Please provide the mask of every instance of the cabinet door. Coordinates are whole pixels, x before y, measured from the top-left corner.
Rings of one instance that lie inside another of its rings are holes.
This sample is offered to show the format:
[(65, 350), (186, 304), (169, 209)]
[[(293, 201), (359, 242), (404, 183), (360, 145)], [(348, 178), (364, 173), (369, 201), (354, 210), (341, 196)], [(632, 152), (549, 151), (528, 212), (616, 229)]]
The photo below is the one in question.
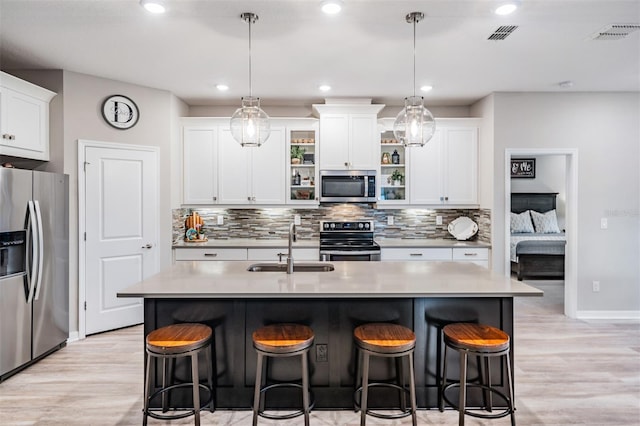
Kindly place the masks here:
[(370, 114), (349, 114), (349, 128), (350, 150), (349, 161), (351, 169), (360, 170), (375, 170), (379, 162), (378, 153), (378, 149), (380, 137), (377, 127), (377, 119), (376, 115)]
[(223, 127), (219, 133), (218, 152), (219, 156), (218, 191), (220, 204), (249, 204), (251, 195), (250, 192), (250, 169), (251, 149), (243, 147), (237, 142), (233, 138), (229, 129)]
[(0, 144), (19, 151), (14, 152), (2, 150), (2, 153), (18, 156), (43, 160), (48, 160), (48, 105), (45, 101), (2, 87), (2, 122), (2, 138)]
[(183, 132), (183, 177), (183, 204), (212, 204), (217, 202), (217, 174), (218, 170), (217, 151), (217, 127), (214, 126), (209, 128), (200, 128), (184, 127)]
[(250, 148), (252, 159), (252, 188), (251, 192), (252, 202), (262, 204), (285, 204), (286, 184), (285, 178), (287, 164), (286, 161), (287, 157), (285, 151), (285, 129), (282, 127), (272, 127), (270, 135), (267, 141), (261, 147)]
[(445, 168), (443, 193), (447, 199), (445, 203), (452, 204), (477, 204), (477, 193), (478, 167), (477, 163), (478, 153), (477, 128), (445, 129), (446, 134), (444, 158)]
[(441, 204), (443, 178), (443, 171), (441, 158), (442, 142), (442, 129), (437, 129), (432, 139), (422, 147), (413, 147), (408, 149), (410, 160), (410, 178), (408, 184), (410, 187), (410, 204)]
[(319, 146), (320, 152), (320, 170), (336, 169), (341, 170), (348, 168), (349, 158), (349, 123), (347, 114), (323, 114), (320, 123), (320, 142)]

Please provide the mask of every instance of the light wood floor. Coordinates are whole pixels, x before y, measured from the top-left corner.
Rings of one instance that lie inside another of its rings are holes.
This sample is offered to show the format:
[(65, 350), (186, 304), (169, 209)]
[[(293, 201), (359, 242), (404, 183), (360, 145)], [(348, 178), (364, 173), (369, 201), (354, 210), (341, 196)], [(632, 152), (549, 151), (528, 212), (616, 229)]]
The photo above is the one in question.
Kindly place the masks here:
[[(528, 281), (546, 291), (544, 298), (519, 298), (516, 304), (515, 360), (517, 421), (519, 425), (640, 425), (640, 323), (636, 321), (616, 322), (571, 320), (562, 315), (562, 282)], [(0, 384), (0, 424), (4, 426), (15, 425), (141, 425), (143, 361), (142, 328), (138, 326), (90, 337), (70, 345)], [(218, 411), (214, 413), (203, 412), (202, 425), (251, 425), (250, 411)], [(312, 411), (311, 425), (359, 425), (359, 415), (350, 411)], [(419, 425), (457, 425), (457, 411), (421, 410), (419, 414)], [(509, 425), (508, 418), (490, 421), (467, 417), (468, 425)], [(411, 424), (410, 419), (399, 421), (386, 421), (370, 418), (367, 424), (378, 425)], [(172, 424), (193, 424), (192, 417), (171, 423), (150, 419), (149, 425)], [(303, 419), (297, 418), (278, 424), (301, 425)], [(273, 420), (260, 419), (259, 425), (276, 424)]]

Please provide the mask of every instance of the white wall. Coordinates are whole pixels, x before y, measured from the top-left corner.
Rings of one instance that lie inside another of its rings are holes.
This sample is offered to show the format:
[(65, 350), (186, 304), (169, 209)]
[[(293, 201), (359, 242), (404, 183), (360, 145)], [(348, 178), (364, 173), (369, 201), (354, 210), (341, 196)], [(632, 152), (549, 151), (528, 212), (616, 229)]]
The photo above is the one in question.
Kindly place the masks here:
[[(640, 93), (495, 93), (494, 98), (494, 163), (492, 241), (493, 259), (503, 259), (505, 255), (504, 236), (504, 182), (504, 155), (506, 148), (576, 148), (579, 153), (578, 188), (578, 276), (578, 311), (640, 311), (640, 271), (637, 264), (640, 254), (640, 152)], [(599, 228), (601, 217), (608, 217), (609, 227), (606, 231)], [(600, 293), (592, 293), (592, 283), (595, 279), (601, 282)], [(494, 271), (500, 272), (503, 266), (501, 262), (493, 262)]]

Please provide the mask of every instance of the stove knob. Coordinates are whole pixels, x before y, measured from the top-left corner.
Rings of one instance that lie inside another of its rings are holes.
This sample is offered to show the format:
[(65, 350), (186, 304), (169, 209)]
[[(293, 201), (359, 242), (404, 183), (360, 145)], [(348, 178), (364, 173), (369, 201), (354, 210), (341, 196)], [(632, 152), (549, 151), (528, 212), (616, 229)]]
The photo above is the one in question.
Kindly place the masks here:
[(370, 224), (369, 223), (365, 223), (364, 225), (365, 229), (369, 229), (370, 228)]
[(329, 228), (329, 224), (328, 223), (324, 223), (323, 226), (324, 229), (328, 229)]
[(335, 223), (331, 223), (330, 226), (332, 229), (335, 228)]
[(359, 223), (358, 225), (359, 229), (363, 229), (364, 228), (364, 224), (363, 223)]

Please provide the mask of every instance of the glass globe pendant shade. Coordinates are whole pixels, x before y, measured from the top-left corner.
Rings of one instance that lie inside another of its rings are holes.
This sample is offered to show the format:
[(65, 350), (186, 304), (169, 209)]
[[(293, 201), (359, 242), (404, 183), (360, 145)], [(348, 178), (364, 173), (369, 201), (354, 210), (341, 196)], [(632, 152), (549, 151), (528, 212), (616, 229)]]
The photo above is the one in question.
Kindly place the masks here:
[(244, 97), (240, 100), (242, 106), (235, 111), (230, 120), (230, 128), (232, 137), (244, 147), (259, 147), (270, 137), (270, 123), (268, 115), (260, 108), (260, 99), (253, 97)]
[(393, 132), (396, 140), (408, 147), (417, 146), (424, 146), (433, 136), (435, 132), (435, 121), (433, 116), (429, 110), (423, 105), (423, 97), (417, 96), (413, 96), (405, 98), (405, 107), (398, 115), (393, 126)]

